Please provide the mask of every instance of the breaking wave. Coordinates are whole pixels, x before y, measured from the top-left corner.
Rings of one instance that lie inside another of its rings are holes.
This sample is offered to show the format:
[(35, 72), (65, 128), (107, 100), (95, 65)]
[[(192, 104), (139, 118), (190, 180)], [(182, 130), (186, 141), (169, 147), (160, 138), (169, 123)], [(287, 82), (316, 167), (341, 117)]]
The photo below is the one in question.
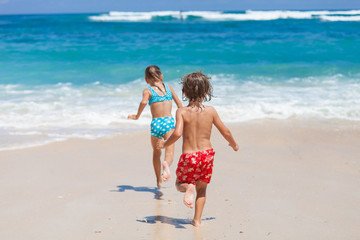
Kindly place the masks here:
[(89, 17), (90, 20), (95, 21), (121, 21), (132, 22), (155, 21), (187, 20), (187, 21), (199, 19), (199, 20), (212, 21), (265, 21), (283, 19), (319, 19), (325, 21), (360, 21), (360, 10), (334, 11), (285, 11), (281, 10), (273, 11), (258, 11), (249, 10), (241, 12), (232, 12), (210, 11), (163, 11), (141, 12), (125, 12), (111, 11), (108, 13)]

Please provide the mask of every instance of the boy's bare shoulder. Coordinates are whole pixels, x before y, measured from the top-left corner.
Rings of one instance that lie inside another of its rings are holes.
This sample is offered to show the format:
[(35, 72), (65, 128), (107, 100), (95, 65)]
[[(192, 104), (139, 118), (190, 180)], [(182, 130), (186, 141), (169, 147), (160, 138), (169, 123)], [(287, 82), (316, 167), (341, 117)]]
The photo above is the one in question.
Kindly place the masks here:
[(216, 109), (212, 106), (206, 106), (207, 111), (209, 115), (210, 115), (214, 118), (216, 118), (217, 114), (218, 116)]
[(214, 113), (216, 112), (215, 108), (212, 106), (206, 106), (206, 108), (209, 112)]
[(178, 113), (182, 113), (186, 111), (187, 111), (187, 107), (185, 106), (181, 106), (183, 107), (179, 107), (177, 110)]

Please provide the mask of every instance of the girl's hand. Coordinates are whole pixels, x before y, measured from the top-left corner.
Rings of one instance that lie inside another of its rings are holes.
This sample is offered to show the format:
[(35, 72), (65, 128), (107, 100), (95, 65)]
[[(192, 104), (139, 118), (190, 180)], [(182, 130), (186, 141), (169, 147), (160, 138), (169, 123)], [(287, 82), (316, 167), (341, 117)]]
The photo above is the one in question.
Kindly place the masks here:
[(164, 148), (164, 145), (165, 141), (163, 139), (159, 140), (156, 144), (156, 148), (158, 149), (160, 149)]
[(136, 115), (130, 115), (129, 114), (128, 119), (137, 120), (138, 119)]
[(230, 144), (228, 145), (232, 147), (234, 151), (238, 151), (239, 149), (239, 147), (237, 143), (235, 146), (233, 146)]

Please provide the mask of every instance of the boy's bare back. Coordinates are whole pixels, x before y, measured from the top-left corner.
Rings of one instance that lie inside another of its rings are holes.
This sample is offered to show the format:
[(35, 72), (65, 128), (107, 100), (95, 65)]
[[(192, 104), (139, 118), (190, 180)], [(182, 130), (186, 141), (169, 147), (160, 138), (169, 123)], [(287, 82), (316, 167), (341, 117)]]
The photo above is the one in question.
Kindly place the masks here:
[(202, 108), (196, 107), (187, 106), (179, 109), (177, 114), (180, 114), (183, 122), (183, 147), (182, 152), (185, 153), (195, 152), (212, 148), (210, 141), (211, 132), (213, 123), (214, 115), (214, 108), (209, 106), (203, 106)]
[(213, 123), (218, 129), (222, 135), (226, 135), (229, 130), (225, 126), (222, 122), (217, 113), (214, 107), (210, 106), (206, 106), (202, 105), (201, 107), (194, 106), (190, 106), (179, 108), (177, 112), (177, 121), (183, 125), (182, 133), (183, 139), (183, 147), (182, 152), (187, 153), (200, 151), (212, 148), (210, 140)]

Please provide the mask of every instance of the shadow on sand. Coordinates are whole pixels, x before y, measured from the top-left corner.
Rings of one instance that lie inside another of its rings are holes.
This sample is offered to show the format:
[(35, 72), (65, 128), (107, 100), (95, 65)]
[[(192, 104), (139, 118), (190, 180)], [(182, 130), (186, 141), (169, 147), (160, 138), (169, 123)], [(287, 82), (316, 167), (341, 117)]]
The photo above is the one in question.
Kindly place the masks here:
[[(192, 225), (192, 220), (190, 219), (182, 219), (169, 217), (158, 215), (156, 216), (148, 216), (141, 220), (136, 220), (136, 221), (144, 223), (154, 224), (157, 222), (159, 222), (172, 225), (176, 228), (186, 228), (185, 225)], [(214, 217), (209, 217), (211, 218), (207, 218), (200, 220), (203, 221), (207, 221), (215, 219)]]
[(120, 185), (116, 187), (119, 189), (115, 190), (110, 190), (113, 192), (125, 192), (125, 190), (130, 190), (138, 192), (149, 192), (154, 194), (154, 199), (161, 200), (161, 198), (163, 195), (163, 193), (158, 189), (160, 188), (154, 187), (135, 187), (128, 185)]

